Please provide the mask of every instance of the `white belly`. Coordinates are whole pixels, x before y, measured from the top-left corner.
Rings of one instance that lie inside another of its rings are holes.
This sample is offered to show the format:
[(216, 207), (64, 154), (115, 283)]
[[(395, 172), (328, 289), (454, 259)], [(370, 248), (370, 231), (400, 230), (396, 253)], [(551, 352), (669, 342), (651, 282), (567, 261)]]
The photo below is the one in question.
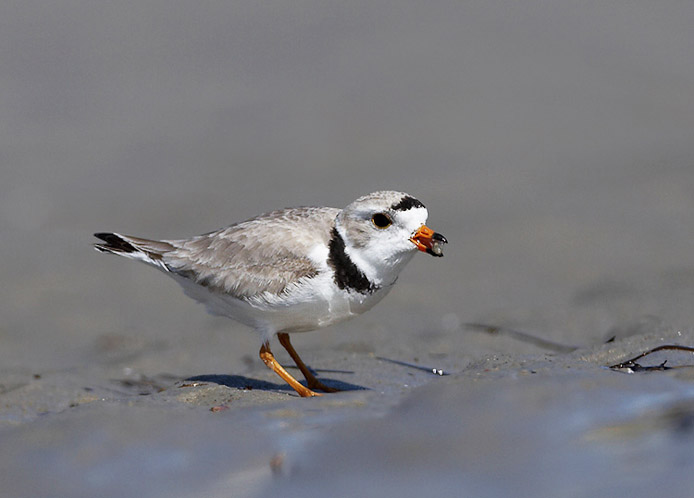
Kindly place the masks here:
[(225, 293), (214, 292), (183, 277), (174, 277), (183, 288), (186, 295), (204, 304), (211, 314), (229, 317), (262, 332), (267, 340), (276, 332), (302, 332), (322, 328), (365, 312), (379, 302), (389, 292), (391, 285), (369, 294), (345, 291), (334, 285), (330, 274), (324, 273), (300, 285), (295, 286), (279, 296), (266, 293), (256, 298), (242, 300)]

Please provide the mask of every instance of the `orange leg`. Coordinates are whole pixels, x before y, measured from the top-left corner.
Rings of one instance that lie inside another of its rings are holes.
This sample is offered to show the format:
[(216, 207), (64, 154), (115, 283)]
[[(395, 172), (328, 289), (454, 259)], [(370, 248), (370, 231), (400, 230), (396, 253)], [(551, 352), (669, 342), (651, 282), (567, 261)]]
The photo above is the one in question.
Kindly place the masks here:
[(301, 359), (296, 351), (293, 347), (290, 342), (289, 334), (285, 333), (278, 333), (277, 335), (280, 343), (287, 351), (305, 378), (310, 389), (318, 389), (327, 392), (338, 392), (339, 389), (327, 386), (321, 382), (313, 375), (305, 364)]
[(299, 382), (286, 371), (274, 357), (267, 342), (261, 346), (259, 354), (260, 358), (263, 360), (267, 367), (271, 369), (293, 388), (299, 395), (303, 397), (322, 396), (322, 394), (315, 392), (299, 383)]

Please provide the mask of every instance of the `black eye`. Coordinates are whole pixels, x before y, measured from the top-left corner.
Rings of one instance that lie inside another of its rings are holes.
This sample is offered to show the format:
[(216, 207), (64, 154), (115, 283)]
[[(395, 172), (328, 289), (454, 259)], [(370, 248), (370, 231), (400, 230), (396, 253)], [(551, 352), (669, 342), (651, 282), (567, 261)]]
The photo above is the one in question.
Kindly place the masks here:
[(371, 220), (374, 225), (379, 228), (384, 229), (390, 226), (392, 223), (390, 216), (384, 213), (377, 213), (372, 216)]

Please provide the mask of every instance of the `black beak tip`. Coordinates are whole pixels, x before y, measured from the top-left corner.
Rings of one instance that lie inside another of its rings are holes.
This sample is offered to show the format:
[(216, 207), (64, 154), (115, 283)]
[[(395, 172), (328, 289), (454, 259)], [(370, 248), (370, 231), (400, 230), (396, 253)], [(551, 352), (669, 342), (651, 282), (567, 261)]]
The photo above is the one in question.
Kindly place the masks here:
[(437, 232), (435, 232), (432, 237), (432, 239), (438, 242), (443, 243), (448, 243), (447, 239), (441, 234)]
[(426, 251), (426, 253), (432, 256), (437, 257), (442, 257), (445, 255), (442, 253), (436, 253), (431, 249), (427, 248)]

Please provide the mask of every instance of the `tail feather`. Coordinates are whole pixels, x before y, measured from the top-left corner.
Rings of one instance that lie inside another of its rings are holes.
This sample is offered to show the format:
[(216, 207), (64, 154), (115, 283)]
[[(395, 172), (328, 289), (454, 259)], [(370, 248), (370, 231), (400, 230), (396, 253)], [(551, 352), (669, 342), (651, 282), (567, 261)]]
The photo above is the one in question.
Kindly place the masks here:
[(119, 235), (114, 233), (105, 233), (96, 233), (93, 235), (107, 243), (105, 244), (93, 244), (97, 249), (103, 252), (121, 252), (130, 253), (138, 250)]
[(165, 253), (176, 249), (173, 245), (167, 242), (146, 239), (118, 234), (119, 233), (100, 232), (93, 235), (105, 242), (94, 244), (95, 249), (101, 252), (114, 254), (126, 257), (132, 259), (136, 259), (168, 270), (162, 258)]

